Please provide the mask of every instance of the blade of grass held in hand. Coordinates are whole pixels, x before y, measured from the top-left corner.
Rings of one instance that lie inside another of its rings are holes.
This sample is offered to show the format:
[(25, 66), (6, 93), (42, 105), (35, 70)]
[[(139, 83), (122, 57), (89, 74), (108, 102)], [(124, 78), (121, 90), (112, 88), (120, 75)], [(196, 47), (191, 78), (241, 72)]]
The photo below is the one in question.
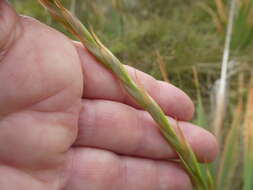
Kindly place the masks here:
[(173, 147), (178, 154), (180, 159), (186, 170), (191, 177), (193, 182), (198, 190), (206, 190), (210, 189), (210, 177), (205, 173), (201, 173), (200, 167), (196, 157), (192, 150), (181, 136), (177, 134), (172, 126), (170, 125), (166, 116), (160, 107), (146, 91), (146, 90), (138, 86), (131, 78), (128, 74), (125, 68), (121, 63), (100, 41), (93, 32), (89, 32), (76, 17), (75, 17), (66, 9), (63, 6), (59, 0), (39, 0), (52, 15), (54, 17), (60, 22), (73, 34), (80, 40), (83, 44), (101, 63), (115, 74), (121, 82), (126, 90), (142, 108), (149, 112), (153, 118), (157, 123), (161, 132), (170, 145)]

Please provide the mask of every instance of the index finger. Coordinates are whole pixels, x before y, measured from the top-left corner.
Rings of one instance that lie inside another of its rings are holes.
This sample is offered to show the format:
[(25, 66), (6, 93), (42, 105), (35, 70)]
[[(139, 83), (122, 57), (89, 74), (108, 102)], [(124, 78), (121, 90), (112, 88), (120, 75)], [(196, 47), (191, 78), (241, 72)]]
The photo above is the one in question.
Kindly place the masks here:
[[(136, 108), (140, 108), (136, 102), (127, 94), (120, 82), (115, 76), (98, 62), (95, 57), (90, 54), (81, 44), (75, 43), (76, 48), (80, 58), (83, 69), (84, 77), (84, 92), (83, 97), (90, 99), (102, 99), (121, 102), (132, 106)], [(168, 115), (172, 117), (176, 118), (180, 120), (191, 120), (194, 112), (194, 106), (190, 98), (182, 91), (176, 87), (168, 83), (156, 80), (152, 77), (145, 73), (135, 69), (129, 66), (125, 66), (128, 72), (133, 79), (139, 84), (147, 90), (150, 95), (154, 98), (164, 111)]]

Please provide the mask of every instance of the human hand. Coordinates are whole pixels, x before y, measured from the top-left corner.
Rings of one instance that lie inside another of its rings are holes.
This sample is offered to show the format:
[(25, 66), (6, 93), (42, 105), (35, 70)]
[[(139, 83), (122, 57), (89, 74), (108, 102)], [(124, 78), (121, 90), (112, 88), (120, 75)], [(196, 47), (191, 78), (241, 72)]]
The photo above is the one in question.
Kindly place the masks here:
[[(0, 146), (0, 190), (7, 190), (63, 190), (130, 190), (140, 189), (149, 190), (163, 189), (184, 190), (192, 189), (190, 179), (178, 163), (166, 161), (177, 156), (175, 152), (171, 149), (163, 138), (149, 114), (138, 107), (125, 92), (116, 78), (96, 61), (80, 44), (72, 42), (62, 34), (31, 18), (17, 16), (15, 12), (4, 0), (0, 0)], [(141, 83), (161, 106), (168, 116), (173, 116), (179, 119), (179, 125), (200, 161), (212, 161), (217, 153), (217, 145), (213, 136), (204, 130), (188, 122), (192, 117), (194, 109), (192, 102), (183, 92), (171, 85), (154, 79), (148, 75), (127, 66), (130, 75)], [(172, 117), (168, 117), (171, 123), (176, 124)]]

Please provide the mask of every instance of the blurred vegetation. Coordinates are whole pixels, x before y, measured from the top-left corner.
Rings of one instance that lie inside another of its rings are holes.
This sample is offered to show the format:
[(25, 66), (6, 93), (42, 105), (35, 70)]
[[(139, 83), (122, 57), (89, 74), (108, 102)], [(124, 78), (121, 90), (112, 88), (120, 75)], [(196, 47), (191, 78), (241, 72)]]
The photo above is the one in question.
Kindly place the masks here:
[[(156, 51), (158, 51), (162, 57), (169, 73), (169, 78), (171, 82), (179, 86), (191, 94), (195, 94), (192, 78), (192, 66), (196, 65), (199, 73), (203, 75), (200, 80), (211, 80), (202, 87), (207, 90), (212, 82), (217, 77), (223, 50), (223, 37), (217, 33), (216, 29), (211, 17), (205, 11), (200, 8), (199, 3), (204, 0), (197, 0), (193, 1), (189, 0), (143, 0), (139, 1), (131, 0), (75, 0), (75, 14), (79, 17), (83, 23), (90, 25), (97, 34), (110, 49), (127, 64), (131, 65), (151, 74), (161, 80), (161, 75), (159, 70)], [(41, 21), (65, 32), (54, 20), (53, 22), (44, 9), (34, 0), (12, 0), (19, 13), (35, 17)], [(71, 1), (64, 0), (66, 7), (71, 7)]]
[[(121, 0), (63, 0), (64, 4), (86, 25), (91, 27), (104, 43), (126, 64), (131, 65), (161, 80), (167, 80), (186, 91), (196, 103), (196, 113), (195, 122), (211, 130), (212, 120), (211, 111), (215, 110), (214, 97), (216, 93), (221, 71), (221, 65), (229, 16), (229, 0)], [(252, 66), (253, 62), (252, 46), (253, 32), (253, 0), (239, 0), (235, 18), (231, 46), (231, 61), (228, 66), (227, 89), (225, 118), (220, 141), (222, 153), (216, 164), (212, 166), (217, 183), (218, 189), (243, 189), (242, 184), (246, 184), (244, 190), (253, 190), (252, 183), (245, 179), (253, 177), (253, 156), (249, 153), (250, 147), (253, 153), (253, 129), (251, 114), (253, 109), (246, 100), (253, 94), (249, 89), (248, 82), (251, 76), (253, 82)], [(40, 5), (34, 0), (10, 0), (20, 14), (29, 15), (63, 32), (71, 37), (60, 25), (56, 23)], [(243, 160), (239, 154), (245, 155)], [(244, 181), (242, 178), (244, 168)]]
[[(126, 64), (132, 65), (160, 79), (162, 78), (158, 65), (157, 50), (166, 64), (166, 69), (169, 74), (169, 78), (172, 83), (182, 88), (194, 98), (195, 90), (193, 80), (192, 66), (196, 66), (202, 82), (205, 81), (202, 85), (204, 96), (209, 96), (209, 90), (219, 75), (219, 69), (223, 51), (224, 39), (222, 35), (218, 32), (211, 16), (201, 6), (204, 2), (208, 5), (212, 4), (211, 0), (155, 0), (143, 0), (139, 1), (133, 0), (78, 0), (72, 1), (68, 0), (64, 0), (65, 7), (73, 7), (72, 2), (74, 2), (74, 9), (75, 13), (85, 25), (90, 25), (104, 43)], [(66, 31), (58, 25), (35, 0), (11, 0), (14, 4), (19, 13), (31, 16), (64, 32)], [(248, 54), (245, 58), (242, 54), (243, 63), (250, 63), (253, 55)]]

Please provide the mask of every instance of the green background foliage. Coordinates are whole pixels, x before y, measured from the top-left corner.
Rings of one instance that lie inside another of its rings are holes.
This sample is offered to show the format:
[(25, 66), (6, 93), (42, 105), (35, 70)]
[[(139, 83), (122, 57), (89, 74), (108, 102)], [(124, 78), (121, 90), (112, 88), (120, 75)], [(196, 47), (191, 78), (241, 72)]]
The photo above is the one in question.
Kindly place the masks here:
[[(161, 76), (157, 62), (157, 56), (155, 52), (159, 51), (166, 65), (169, 75), (169, 79), (174, 83), (193, 95), (195, 94), (192, 78), (192, 66), (197, 66), (202, 80), (214, 80), (217, 76), (223, 49), (223, 36), (218, 34), (211, 18), (198, 4), (204, 0), (197, 0), (193, 1), (189, 0), (143, 0), (139, 1), (133, 0), (108, 0), (104, 1), (100, 0), (76, 0), (75, 13), (83, 23), (90, 25), (105, 44), (126, 64), (132, 65), (154, 76), (160, 80)], [(50, 18), (44, 9), (34, 0), (12, 0), (12, 1), (19, 13), (31, 16), (64, 32), (66, 31)], [(71, 1), (64, 0), (66, 7), (71, 7)], [(209, 81), (202, 86), (207, 90)]]

